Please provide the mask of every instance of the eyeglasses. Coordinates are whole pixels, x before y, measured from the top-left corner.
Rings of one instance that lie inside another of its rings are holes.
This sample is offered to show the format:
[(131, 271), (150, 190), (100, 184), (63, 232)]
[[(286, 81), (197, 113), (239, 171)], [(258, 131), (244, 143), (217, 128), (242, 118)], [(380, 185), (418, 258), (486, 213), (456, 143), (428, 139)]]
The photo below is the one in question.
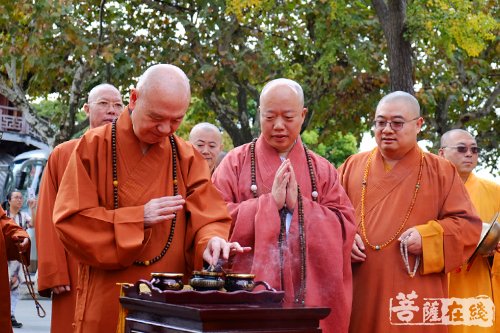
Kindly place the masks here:
[(111, 106), (114, 110), (119, 111), (121, 111), (123, 108), (123, 104), (121, 103), (114, 103), (107, 101), (103, 100), (101, 101), (90, 103), (96, 105), (100, 108), (104, 108), (107, 109)]
[(386, 128), (387, 124), (389, 124), (392, 130), (397, 131), (398, 131), (402, 130), (405, 123), (419, 119), (421, 117), (416, 117), (416, 118), (406, 121), (395, 121), (377, 120), (373, 121), (373, 125), (375, 129), (380, 130), (382, 130)]
[(456, 151), (463, 154), (467, 153), (470, 148), (470, 150), (472, 154), (477, 154), (481, 152), (481, 148), (476, 146), (466, 147), (468, 146), (445, 146), (441, 148), (450, 148), (458, 150)]

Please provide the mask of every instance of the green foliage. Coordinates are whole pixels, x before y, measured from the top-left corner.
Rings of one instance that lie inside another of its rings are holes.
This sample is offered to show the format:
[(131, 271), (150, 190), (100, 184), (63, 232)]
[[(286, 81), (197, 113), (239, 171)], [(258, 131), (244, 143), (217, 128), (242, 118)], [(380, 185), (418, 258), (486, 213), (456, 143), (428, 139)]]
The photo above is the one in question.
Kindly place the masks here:
[[(100, 1), (17, 0), (0, 4), (0, 77), (6, 79), (6, 67), (14, 63), (20, 85), (30, 97), (37, 98), (58, 92), (60, 105), (40, 113), (57, 124), (67, 121), (72, 82), (79, 66), (85, 63), (90, 71), (83, 88), (76, 96), (80, 106), (90, 89), (98, 83), (109, 82), (119, 87), (124, 95), (146, 68), (160, 62), (176, 64), (186, 72), (191, 81), (193, 102), (179, 133), (185, 138), (194, 124), (201, 121), (209, 121), (223, 128), (237, 146), (260, 134), (257, 113), (259, 91), (266, 82), (277, 77), (287, 77), (298, 81), (304, 87), (305, 103), (309, 110), (303, 137), (311, 147), (337, 164), (350, 154), (352, 142), (359, 142), (363, 133), (368, 130), (377, 101), (389, 90), (387, 45), (371, 1), (324, 0), (318, 1), (291, 0), (287, 1), (261, 0), (170, 1), (148, 0), (104, 1), (103, 13), (99, 12)], [(486, 148), (485, 163), (497, 168), (500, 126), (493, 105), (498, 104), (498, 37), (498, 3), (490, 0), (420, 0), (408, 2), (406, 37), (412, 41), (415, 88), (428, 126), (421, 136), (436, 143), (441, 133), (453, 127), (466, 128), (477, 134), (480, 145)]]
[(357, 153), (357, 139), (351, 134), (342, 135), (344, 134), (337, 132), (333, 133), (327, 137), (320, 141), (319, 138), (318, 130), (307, 130), (302, 133), (302, 140), (308, 147), (331, 162), (335, 167), (339, 167), (350, 155)]

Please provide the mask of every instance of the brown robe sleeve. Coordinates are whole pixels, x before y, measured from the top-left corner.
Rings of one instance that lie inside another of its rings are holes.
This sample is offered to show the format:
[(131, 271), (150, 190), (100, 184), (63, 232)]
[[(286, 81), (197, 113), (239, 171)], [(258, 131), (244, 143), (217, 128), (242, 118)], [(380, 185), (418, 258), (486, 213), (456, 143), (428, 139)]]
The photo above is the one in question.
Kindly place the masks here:
[(54, 208), (53, 218), (58, 234), (66, 249), (82, 263), (106, 269), (116, 269), (129, 266), (140, 254), (149, 234), (144, 232), (144, 205), (114, 209), (107, 209), (98, 193), (98, 186), (106, 186), (107, 162), (110, 158), (107, 149), (110, 143), (103, 138), (93, 135), (89, 135), (82, 138), (70, 158), (58, 191)]

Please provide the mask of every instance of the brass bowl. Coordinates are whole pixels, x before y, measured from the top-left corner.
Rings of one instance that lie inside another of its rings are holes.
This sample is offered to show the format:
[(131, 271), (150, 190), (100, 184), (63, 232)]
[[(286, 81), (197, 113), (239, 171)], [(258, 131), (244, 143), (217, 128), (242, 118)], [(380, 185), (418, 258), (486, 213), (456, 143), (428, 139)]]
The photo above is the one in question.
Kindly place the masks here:
[(228, 273), (225, 277), (225, 283), (224, 288), (228, 291), (236, 291), (240, 290), (251, 291), (255, 288), (254, 278), (256, 275), (252, 274)]
[(162, 273), (156, 272), (158, 273), (151, 273), (151, 284), (155, 287), (163, 291), (166, 290), (182, 290), (184, 286), (182, 280), (184, 274), (180, 273)]
[(234, 273), (227, 273), (225, 277), (225, 286), (226, 291), (230, 292), (239, 291), (252, 291), (258, 286), (263, 286), (268, 291), (277, 291), (271, 287), (267, 282), (263, 281), (254, 281), (255, 276), (254, 274)]
[(201, 271), (193, 271), (193, 277), (191, 278), (189, 283), (194, 290), (198, 291), (219, 290), (223, 288), (225, 282), (223, 278), (223, 273), (219, 272)]

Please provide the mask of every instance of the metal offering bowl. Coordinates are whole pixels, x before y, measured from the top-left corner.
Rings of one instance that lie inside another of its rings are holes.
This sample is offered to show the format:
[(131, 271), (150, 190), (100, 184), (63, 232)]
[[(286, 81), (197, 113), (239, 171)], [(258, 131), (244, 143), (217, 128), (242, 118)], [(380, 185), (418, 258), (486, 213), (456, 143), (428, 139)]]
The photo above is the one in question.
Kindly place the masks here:
[(201, 271), (193, 271), (193, 277), (191, 278), (189, 283), (194, 290), (198, 291), (219, 290), (223, 288), (225, 282), (223, 278), (223, 273), (219, 272)]
[(151, 284), (155, 287), (163, 291), (168, 290), (182, 290), (184, 286), (182, 280), (184, 274), (180, 273), (151, 273)]
[(264, 286), (267, 291), (275, 291), (267, 282), (263, 281), (258, 281), (254, 282), (255, 274), (232, 273), (228, 273), (225, 277), (225, 289), (230, 292), (239, 291), (253, 291), (255, 287), (260, 286), (260, 285)]

